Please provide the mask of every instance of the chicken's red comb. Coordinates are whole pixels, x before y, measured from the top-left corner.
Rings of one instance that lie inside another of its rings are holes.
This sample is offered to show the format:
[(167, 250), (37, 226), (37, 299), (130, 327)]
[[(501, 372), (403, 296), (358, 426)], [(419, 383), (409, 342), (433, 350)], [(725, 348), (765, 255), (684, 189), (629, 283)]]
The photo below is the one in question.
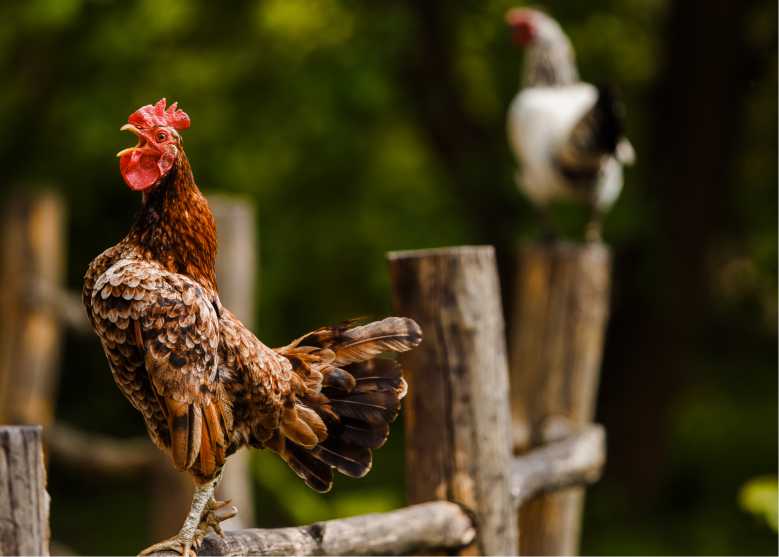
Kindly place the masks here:
[(183, 130), (190, 127), (190, 118), (185, 112), (177, 108), (177, 102), (166, 108), (166, 99), (162, 98), (155, 105), (146, 105), (140, 108), (128, 117), (128, 122), (140, 129), (156, 127), (157, 126), (167, 126), (172, 127), (177, 130)]

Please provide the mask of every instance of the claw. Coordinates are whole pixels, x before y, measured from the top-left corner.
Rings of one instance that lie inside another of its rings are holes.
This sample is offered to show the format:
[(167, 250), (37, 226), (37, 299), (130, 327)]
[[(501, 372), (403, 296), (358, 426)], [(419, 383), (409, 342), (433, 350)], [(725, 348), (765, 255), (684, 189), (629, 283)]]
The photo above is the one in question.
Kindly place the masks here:
[(232, 500), (228, 499), (224, 501), (220, 501), (212, 498), (209, 502), (207, 508), (210, 510), (217, 510), (231, 504)]
[(224, 532), (220, 523), (237, 515), (238, 509), (234, 506), (224, 512), (218, 513), (217, 510), (220, 510), (230, 504), (231, 500), (221, 501), (211, 499), (208, 504), (205, 512), (198, 529), (205, 535), (210, 527), (218, 536), (224, 538)]

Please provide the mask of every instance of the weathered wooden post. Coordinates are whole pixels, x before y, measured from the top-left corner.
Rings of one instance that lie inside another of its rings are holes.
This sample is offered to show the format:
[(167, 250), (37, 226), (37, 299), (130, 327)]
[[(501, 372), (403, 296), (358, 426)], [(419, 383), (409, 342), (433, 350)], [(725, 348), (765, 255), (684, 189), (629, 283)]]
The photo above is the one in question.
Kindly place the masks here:
[(465, 553), (491, 555), (515, 554), (517, 549), (516, 521), (510, 491), (510, 421), (504, 323), (493, 247), (468, 246), (438, 249), (389, 253), (389, 258), (395, 305), (398, 314), (414, 318), (422, 327), (424, 339), (420, 347), (402, 356), (409, 375), (409, 393), (404, 406), (406, 433), (406, 479), (409, 504), (448, 499), (462, 504), (475, 514), (478, 530), (477, 540)]
[(12, 197), (3, 210), (2, 231), (2, 263), (0, 267), (0, 369), (0, 423), (37, 424), (49, 425), (53, 415), (53, 402), (58, 381), (61, 338), (62, 334), (58, 313), (47, 301), (51, 292), (61, 289), (64, 278), (66, 237), (65, 228), (65, 206), (60, 196), (49, 191), (35, 194), (22, 194)]
[[(259, 258), (256, 238), (257, 226), (254, 206), (244, 199), (222, 195), (210, 195), (208, 199), (216, 221), (219, 238), (219, 248), (217, 258), (217, 277), (222, 303), (233, 311), (246, 326), (254, 331), (255, 295)], [(249, 450), (243, 449), (231, 456), (226, 465), (222, 481), (217, 490), (217, 497), (224, 500), (229, 499), (240, 509), (240, 513), (222, 524), (225, 529), (239, 529), (255, 526), (253, 493)]]
[[(253, 328), (257, 263), (256, 221), (254, 207), (244, 199), (223, 195), (208, 195), (208, 201), (216, 221), (218, 237), (217, 277), (222, 303), (237, 315), (249, 328)], [(193, 490), (192, 482), (187, 474), (176, 472), (167, 458), (160, 461), (153, 478), (153, 491), (166, 494), (155, 498), (158, 504), (152, 508), (151, 522), (154, 538), (164, 538), (177, 530), (180, 526), (183, 514), (190, 504)], [(217, 498), (230, 500), (241, 510), (237, 516), (223, 523), (223, 528), (233, 530), (247, 528), (255, 524), (249, 451), (241, 450), (230, 457), (226, 464), (223, 479), (217, 491)]]
[[(558, 439), (593, 420), (609, 302), (610, 256), (608, 248), (601, 244), (574, 245), (567, 243), (528, 245), (519, 252), (518, 282), (511, 343), (511, 393), (512, 427), (515, 453), (521, 454), (546, 442)], [(584, 489), (578, 487), (554, 493), (540, 495), (522, 507), (519, 514), (520, 555), (574, 555), (578, 553)]]
[(1, 426), (0, 431), (0, 555), (49, 555), (50, 534), (49, 529), (49, 496), (46, 490), (46, 474), (43, 457), (41, 426)]

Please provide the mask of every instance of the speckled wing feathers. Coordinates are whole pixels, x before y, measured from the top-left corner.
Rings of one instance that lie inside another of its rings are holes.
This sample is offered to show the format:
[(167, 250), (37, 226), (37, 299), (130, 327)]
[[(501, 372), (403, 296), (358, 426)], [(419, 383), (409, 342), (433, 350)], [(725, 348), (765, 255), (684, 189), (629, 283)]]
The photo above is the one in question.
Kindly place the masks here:
[[(146, 399), (150, 387), (166, 422), (167, 438), (174, 463), (180, 469), (191, 469), (200, 455), (200, 472), (207, 476), (224, 463), (227, 423), (230, 417), (229, 402), (217, 378), (218, 366), (219, 326), (217, 314), (203, 287), (185, 276), (168, 272), (156, 264), (134, 258), (118, 259), (97, 279), (92, 290), (91, 308), (92, 318), (110, 361), (114, 353), (126, 353), (138, 350), (136, 328), (140, 329), (143, 346), (142, 366), (133, 366), (133, 380), (119, 385), (135, 407), (141, 409), (147, 422), (160, 416), (149, 416), (139, 406), (138, 399)], [(116, 375), (128, 375), (125, 363), (119, 359), (111, 365)], [(149, 429), (161, 430), (158, 423)]]

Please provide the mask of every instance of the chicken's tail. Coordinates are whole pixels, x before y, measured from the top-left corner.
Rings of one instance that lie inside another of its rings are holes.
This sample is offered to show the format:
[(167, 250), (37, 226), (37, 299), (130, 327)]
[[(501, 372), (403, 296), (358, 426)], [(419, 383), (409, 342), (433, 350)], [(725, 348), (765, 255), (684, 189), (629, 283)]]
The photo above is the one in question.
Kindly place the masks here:
[(372, 464), (372, 450), (383, 446), (389, 434), (389, 427), (399, 412), (400, 402), (408, 390), (399, 362), (379, 355), (409, 351), (422, 341), (422, 332), (417, 323), (407, 318), (389, 317), (382, 320), (357, 326), (353, 323), (322, 328), (303, 336), (277, 351), (291, 361), (296, 377), (296, 400), (284, 410), (279, 431), (266, 445), (276, 451), (308, 486), (320, 492), (327, 492), (332, 485), (334, 469), (348, 476), (358, 478), (368, 473)]
[(613, 154), (622, 164), (630, 165), (634, 162), (635, 156), (632, 146), (625, 136), (625, 114), (624, 107), (615, 89), (606, 85), (597, 87), (598, 94), (595, 104), (580, 119), (571, 130), (567, 139), (558, 148), (555, 158), (565, 176), (590, 178), (600, 170), (602, 157)]

